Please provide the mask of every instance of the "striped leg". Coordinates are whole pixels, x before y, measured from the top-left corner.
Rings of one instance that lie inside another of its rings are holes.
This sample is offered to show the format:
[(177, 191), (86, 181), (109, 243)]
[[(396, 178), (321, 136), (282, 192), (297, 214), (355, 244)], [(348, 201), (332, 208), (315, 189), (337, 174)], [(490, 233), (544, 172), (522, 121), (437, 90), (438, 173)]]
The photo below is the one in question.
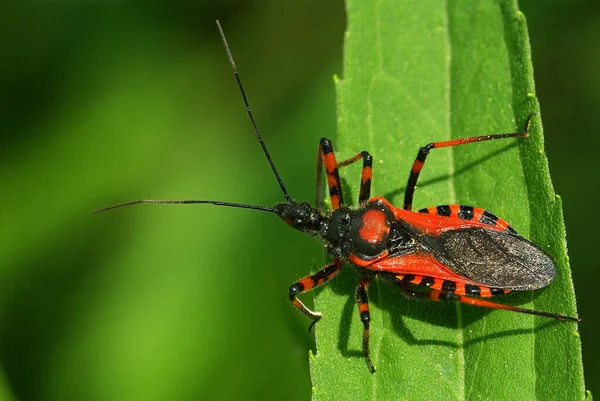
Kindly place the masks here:
[(370, 198), (370, 192), (372, 173), (372, 157), (368, 152), (364, 151), (359, 153), (355, 156), (339, 163), (336, 160), (331, 140), (325, 138), (321, 138), (319, 146), (317, 165), (316, 188), (316, 205), (319, 210), (323, 209), (322, 183), (321, 176), (321, 172), (324, 164), (325, 167), (332, 206), (334, 210), (344, 205), (339, 174), (339, 167), (346, 166), (355, 162), (362, 158), (363, 164), (361, 178), (361, 187), (359, 197), (359, 203), (364, 202)]
[(437, 142), (430, 143), (424, 146), (420, 149), (411, 169), (405, 193), (404, 204), (404, 209), (410, 211), (412, 210), (412, 205), (415, 187), (420, 173), (423, 167), (428, 154), (432, 149), (445, 147), (449, 147), (461, 145), (474, 142), (498, 139), (514, 137), (527, 137), (529, 126), (532, 118), (535, 113), (531, 113), (527, 118), (524, 130), (520, 132), (488, 135)]
[(429, 291), (425, 291), (414, 289), (407, 282), (398, 281), (403, 292), (408, 298), (429, 299), (437, 302), (448, 301), (457, 301), (466, 304), (493, 309), (499, 309), (522, 313), (548, 317), (558, 320), (568, 320), (576, 322), (580, 322), (579, 318), (567, 316), (564, 315), (522, 308), (498, 303), (478, 298), (475, 298), (463, 295), (458, 295), (451, 291), (447, 290), (437, 290), (433, 289)]
[(309, 327), (310, 332), (312, 328), (322, 316), (319, 312), (312, 311), (305, 306), (297, 297), (300, 294), (313, 289), (325, 283), (337, 275), (341, 269), (342, 263), (340, 259), (335, 259), (332, 263), (326, 266), (312, 275), (305, 277), (291, 285), (289, 289), (289, 300), (298, 310), (313, 320)]
[(370, 351), (369, 342), (370, 330), (369, 325), (371, 321), (368, 300), (368, 295), (367, 293), (369, 285), (369, 278), (363, 278), (357, 287), (356, 292), (356, 299), (361, 320), (364, 326), (362, 343), (363, 353), (365, 355), (366, 361), (370, 369), (371, 373), (375, 373), (375, 369), (370, 357)]
[(347, 166), (357, 161), (362, 158), (363, 160), (363, 165), (361, 173), (361, 184), (358, 201), (360, 205), (361, 204), (367, 201), (370, 197), (371, 190), (372, 172), (372, 156), (366, 151), (362, 151), (353, 157), (343, 161), (338, 164), (339, 167)]

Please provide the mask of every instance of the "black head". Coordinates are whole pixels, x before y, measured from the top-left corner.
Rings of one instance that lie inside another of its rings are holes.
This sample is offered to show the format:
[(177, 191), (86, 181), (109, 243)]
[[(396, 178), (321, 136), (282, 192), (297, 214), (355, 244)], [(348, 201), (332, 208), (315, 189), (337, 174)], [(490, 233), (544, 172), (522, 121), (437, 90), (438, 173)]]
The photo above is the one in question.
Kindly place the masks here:
[(275, 213), (289, 225), (298, 230), (306, 233), (312, 236), (315, 236), (319, 234), (324, 217), (319, 211), (306, 202), (298, 203), (292, 201), (276, 204), (273, 209)]

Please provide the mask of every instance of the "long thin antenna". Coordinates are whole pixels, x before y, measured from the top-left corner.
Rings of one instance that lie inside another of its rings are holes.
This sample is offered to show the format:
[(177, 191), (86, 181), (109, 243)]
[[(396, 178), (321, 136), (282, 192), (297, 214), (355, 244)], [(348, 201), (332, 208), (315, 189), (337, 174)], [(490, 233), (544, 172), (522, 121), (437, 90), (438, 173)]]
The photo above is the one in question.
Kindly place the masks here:
[(247, 112), (259, 142), (277, 180), (282, 190), (287, 201), (291, 202), (292, 200), (288, 193), (280, 176), (268, 151), (261, 135), (258, 127), (250, 107), (236, 66), (227, 41), (221, 26), (219, 20), (215, 21), (231, 66), (233, 70), (242, 96), (246, 107)]
[(96, 210), (91, 213), (94, 214), (110, 210), (124, 207), (139, 204), (211, 204), (219, 206), (223, 206), (241, 208), (258, 210), (270, 212), (274, 212), (274, 209), (264, 206), (244, 204), (211, 200), (138, 200), (114, 205)]

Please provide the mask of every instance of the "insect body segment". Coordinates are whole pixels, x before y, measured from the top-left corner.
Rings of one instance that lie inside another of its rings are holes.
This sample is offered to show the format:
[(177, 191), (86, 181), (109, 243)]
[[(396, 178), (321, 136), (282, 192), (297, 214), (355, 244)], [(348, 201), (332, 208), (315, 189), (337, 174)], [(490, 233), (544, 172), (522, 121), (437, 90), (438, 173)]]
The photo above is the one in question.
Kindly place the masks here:
[[(218, 206), (252, 209), (276, 214), (291, 227), (321, 240), (333, 261), (320, 270), (297, 281), (289, 287), (289, 302), (312, 320), (309, 331), (322, 316), (319, 312), (310, 310), (299, 300), (298, 296), (328, 282), (339, 273), (344, 262), (350, 262), (361, 273), (361, 280), (357, 285), (355, 295), (363, 331), (362, 349), (370, 372), (376, 372), (370, 356), (370, 313), (368, 295), (369, 282), (377, 276), (395, 283), (407, 298), (429, 299), (437, 302), (452, 301), (488, 308), (506, 310), (578, 322), (579, 318), (500, 304), (484, 299), (516, 290), (535, 290), (549, 285), (556, 275), (554, 262), (541, 248), (516, 233), (507, 222), (480, 208), (462, 205), (439, 205), (411, 212), (416, 184), (429, 152), (433, 149), (495, 139), (526, 136), (533, 114), (528, 116), (523, 132), (490, 135), (430, 143), (420, 149), (410, 171), (403, 208), (397, 208), (382, 197), (370, 198), (373, 159), (366, 150), (338, 163), (330, 139), (322, 138), (319, 143), (317, 165), (316, 206), (294, 201), (288, 194), (260, 133), (249, 105), (237, 70), (221, 27), (217, 20), (217, 25), (255, 133), (286, 200), (271, 207), (212, 200), (139, 200), (98, 209), (94, 213), (142, 203), (165, 204), (212, 204)], [(363, 160), (360, 191), (356, 208), (344, 204), (339, 168)], [(324, 168), (332, 210), (324, 211), (321, 173)]]

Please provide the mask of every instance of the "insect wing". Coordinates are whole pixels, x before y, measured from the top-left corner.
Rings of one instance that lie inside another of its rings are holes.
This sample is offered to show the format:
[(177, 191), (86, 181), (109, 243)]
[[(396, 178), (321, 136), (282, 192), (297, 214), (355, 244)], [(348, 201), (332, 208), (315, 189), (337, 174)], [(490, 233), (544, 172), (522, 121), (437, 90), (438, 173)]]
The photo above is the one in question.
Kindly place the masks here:
[(466, 277), (478, 283), (491, 287), (513, 290), (535, 290), (549, 285), (556, 275), (555, 265), (551, 258), (539, 247), (523, 237), (504, 231), (477, 227), (444, 231), (437, 239), (441, 249), (438, 256), (446, 261), (451, 270), (461, 276)]
[(416, 277), (415, 285), (420, 282), (420, 278), (427, 277), (443, 280), (447, 280), (467, 284), (472, 284), (472, 281), (455, 273), (433, 255), (433, 253), (423, 253), (419, 252), (417, 253), (388, 257), (365, 267), (368, 269), (386, 273), (390, 273), (400, 275), (412, 275)]

